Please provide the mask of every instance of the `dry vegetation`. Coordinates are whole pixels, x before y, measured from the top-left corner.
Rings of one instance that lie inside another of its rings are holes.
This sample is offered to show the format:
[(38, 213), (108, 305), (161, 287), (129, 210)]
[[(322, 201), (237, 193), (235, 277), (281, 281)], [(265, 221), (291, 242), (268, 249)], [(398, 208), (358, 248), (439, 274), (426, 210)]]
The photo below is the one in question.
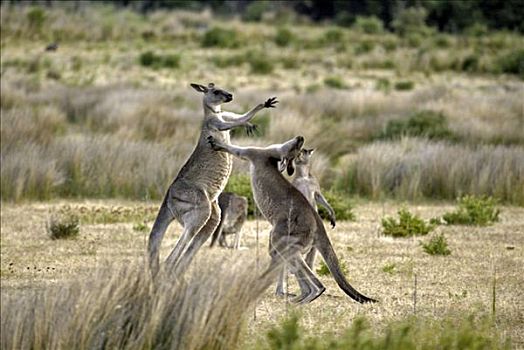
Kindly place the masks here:
[[(269, 348), (265, 334), (294, 308), (267, 290), (256, 303), (256, 319), (249, 316), (258, 293), (243, 287), (257, 284), (253, 256), (266, 257), (268, 223), (260, 221), (260, 245), (256, 244), (255, 222), (246, 224), (245, 252), (203, 249), (185, 281), (164, 280), (155, 289), (141, 267), (149, 228), (160, 199), (195, 144), (202, 116), (201, 99), (188, 84), (214, 82), (234, 93), (235, 100), (225, 108), (241, 113), (273, 95), (281, 101), (275, 111), (255, 117), (262, 134), (249, 140), (241, 129), (234, 134), (234, 143), (264, 145), (302, 134), (308, 146), (317, 148), (312, 169), (326, 191), (345, 199), (359, 197), (354, 222), (340, 222), (331, 234), (337, 252), (348, 269), (350, 281), (361, 291), (382, 301), (376, 305), (357, 305), (343, 295), (329, 276), (321, 277), (329, 290), (312, 304), (299, 308), (301, 326), (306, 335), (341, 335), (358, 316), (365, 316), (380, 336), (386, 334), (388, 325), (401, 323), (413, 314), (414, 281), (417, 277), (416, 323), (433, 325), (425, 333), (438, 333), (442, 319), (461, 320), (468, 315), (492, 317), (483, 332), (511, 340), (516, 348), (524, 348), (522, 274), (524, 241), (524, 83), (522, 77), (523, 35), (506, 32), (491, 32), (480, 35), (362, 33), (359, 29), (302, 23), (245, 23), (237, 19), (215, 19), (210, 12), (158, 11), (142, 16), (130, 11), (101, 6), (56, 6), (44, 9), (1, 4), (1, 225), (2, 349), (37, 348), (150, 348), (183, 346), (187, 348)], [(431, 238), (395, 239), (381, 235), (380, 219), (395, 214), (404, 203), (384, 201), (389, 198), (417, 201), (405, 206), (428, 221), (452, 210), (451, 204), (426, 204), (436, 199), (451, 200), (466, 194), (491, 195), (503, 205), (500, 221), (489, 227), (437, 226), (435, 234), (445, 234), (451, 253), (448, 257), (426, 255), (421, 245)], [(55, 213), (75, 215), (81, 229), (76, 240), (51, 240), (45, 227)], [(172, 248), (181, 228), (173, 224), (163, 246), (164, 256)], [(235, 162), (235, 173), (246, 173), (246, 163)], [(43, 51), (50, 42), (60, 43), (57, 52)], [(230, 186), (244, 190), (246, 183), (236, 179)]]
[[(240, 348), (251, 347), (265, 342), (265, 333), (295, 308), (273, 296), (273, 286), (268, 289), (256, 304), (256, 319), (252, 319), (252, 296), (246, 294), (250, 290), (236, 285), (255, 284), (253, 272), (257, 271), (255, 257), (260, 256), (260, 271), (267, 261), (268, 223), (260, 221), (259, 246), (256, 245), (256, 222), (247, 223), (244, 239), (246, 250), (236, 251), (203, 248), (185, 282), (163, 281), (160, 290), (152, 290), (144, 272), (141, 268), (148, 232), (138, 232), (132, 228), (139, 215), (124, 217), (120, 213), (141, 213), (143, 219), (149, 217), (143, 203), (105, 201), (77, 203), (70, 207), (84, 214), (113, 211), (120, 222), (92, 224), (85, 218), (77, 240), (52, 240), (46, 233), (45, 225), (49, 216), (70, 202), (16, 205), (4, 204), (2, 210), (1, 280), (2, 284), (2, 334), (19, 334), (12, 338), (2, 337), (2, 348), (20, 348), (7, 345), (31, 341), (30, 333), (11, 333), (18, 328), (39, 333), (41, 344), (50, 344), (60, 339), (87, 347), (104, 340), (101, 332), (119, 331), (110, 341), (121, 341), (128, 347), (138, 344), (155, 344), (160, 333), (165, 332), (156, 322), (165, 322), (164, 326), (182, 330), (180, 321), (165, 313), (171, 308), (185, 312), (190, 320), (205, 314), (214, 322), (230, 327), (235, 339), (242, 338)], [(503, 207), (500, 222), (488, 227), (443, 226), (435, 229), (447, 237), (451, 255), (442, 257), (427, 255), (419, 243), (427, 243), (431, 237), (400, 239), (389, 238), (381, 234), (379, 218), (394, 215), (399, 205), (391, 201), (380, 204), (362, 203), (356, 207), (356, 222), (341, 222), (330, 234), (338, 254), (346, 266), (351, 283), (363, 292), (380, 300), (377, 305), (360, 305), (353, 302), (340, 291), (330, 276), (321, 277), (327, 288), (326, 293), (314, 302), (299, 308), (301, 326), (306, 334), (341, 334), (357, 316), (365, 316), (379, 333), (391, 322), (398, 322), (413, 314), (414, 277), (417, 278), (416, 315), (430, 323), (447, 318), (459, 320), (466, 315), (492, 315), (492, 302), (495, 297), (495, 323), (488, 329), (500, 333), (504, 340), (510, 338), (516, 348), (524, 346), (522, 275), (524, 240), (524, 213), (521, 208)], [(451, 210), (449, 205), (407, 206), (412, 211), (427, 220)], [(209, 329), (195, 320), (191, 325), (191, 335), (196, 334), (215, 338), (219, 329)], [(166, 257), (180, 232), (180, 227), (174, 224), (168, 232), (162, 253)], [(132, 325), (140, 321), (148, 327), (128, 330), (134, 336), (128, 340), (120, 332), (120, 324), (127, 321)], [(41, 304), (34, 318), (10, 317), (14, 314), (24, 315), (36, 301)], [(182, 300), (195, 306), (179, 309)], [(80, 337), (71, 336), (80, 329), (87, 333)], [(246, 319), (248, 326), (247, 331), (237, 319)], [(496, 292), (493, 296), (493, 278), (496, 278)], [(77, 310), (69, 308), (70, 303), (79, 305)], [(54, 319), (56, 327), (48, 327)], [(130, 311), (130, 302), (137, 306)], [(217, 320), (218, 314), (228, 316)], [(154, 310), (164, 310), (156, 315)], [(294, 282), (290, 288), (296, 290)]]

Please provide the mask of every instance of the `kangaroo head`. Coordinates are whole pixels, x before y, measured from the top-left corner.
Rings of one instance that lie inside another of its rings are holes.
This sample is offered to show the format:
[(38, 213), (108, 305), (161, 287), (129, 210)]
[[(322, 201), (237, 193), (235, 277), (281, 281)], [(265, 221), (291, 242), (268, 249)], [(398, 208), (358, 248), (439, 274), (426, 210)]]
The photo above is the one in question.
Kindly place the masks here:
[(280, 151), (280, 155), (281, 157), (279, 165), (279, 171), (282, 172), (286, 168), (289, 176), (293, 175), (295, 168), (295, 158), (297, 158), (301, 152), (302, 147), (304, 143), (304, 136), (298, 136), (286, 142), (281, 146)]
[(233, 100), (233, 95), (225, 90), (217, 87), (213, 83), (209, 83), (207, 87), (199, 84), (191, 83), (190, 85), (197, 91), (204, 94), (204, 104), (210, 107), (214, 107), (229, 102)]
[(295, 161), (295, 165), (309, 165), (310, 163), (311, 157), (315, 151), (315, 149), (313, 148), (311, 149), (303, 149), (301, 150), (299, 155), (296, 157)]

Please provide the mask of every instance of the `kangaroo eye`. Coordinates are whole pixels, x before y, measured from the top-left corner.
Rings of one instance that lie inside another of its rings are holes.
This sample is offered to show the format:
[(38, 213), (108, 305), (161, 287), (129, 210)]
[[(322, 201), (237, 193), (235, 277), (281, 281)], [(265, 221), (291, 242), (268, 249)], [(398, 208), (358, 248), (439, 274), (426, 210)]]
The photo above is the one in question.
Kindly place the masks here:
[(214, 91), (214, 95), (219, 95), (219, 91)]

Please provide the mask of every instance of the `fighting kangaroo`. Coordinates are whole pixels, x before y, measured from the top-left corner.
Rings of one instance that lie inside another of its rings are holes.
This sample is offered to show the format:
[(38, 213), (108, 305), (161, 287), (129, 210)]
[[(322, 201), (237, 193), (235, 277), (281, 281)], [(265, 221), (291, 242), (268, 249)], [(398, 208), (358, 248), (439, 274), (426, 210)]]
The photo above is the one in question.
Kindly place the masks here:
[[(305, 197), (313, 208), (317, 211), (317, 203), (324, 207), (327, 211), (332, 228), (336, 227), (336, 220), (334, 211), (322, 193), (317, 178), (311, 174), (311, 157), (315, 150), (313, 149), (302, 149), (294, 162), (296, 173), (291, 182)], [(286, 271), (283, 269), (277, 284), (276, 294), (284, 297), (285, 293)], [(312, 270), (314, 270), (314, 264), (316, 256), (316, 248), (312, 247), (310, 251), (306, 255), (305, 261)]]
[(204, 118), (198, 143), (189, 158), (180, 170), (177, 176), (168, 189), (151, 231), (148, 244), (148, 251), (149, 263), (153, 273), (157, 272), (159, 268), (159, 249), (164, 235), (170, 223), (175, 219), (183, 225), (183, 232), (166, 261), (166, 267), (173, 273), (183, 273), (198, 250), (214, 231), (220, 220), (220, 209), (217, 202), (217, 198), (224, 188), (232, 169), (232, 156), (226, 153), (220, 153), (213, 151), (206, 139), (211, 136), (225, 144), (230, 144), (230, 138), (229, 129), (240, 126), (245, 126), (248, 134), (254, 131), (256, 127), (248, 122), (263, 108), (274, 108), (278, 101), (273, 97), (258, 105), (248, 112), (242, 115), (221, 110), (221, 104), (232, 101), (232, 94), (210, 83), (207, 87), (199, 84), (190, 84), (195, 90), (204, 94), (203, 99)]
[(304, 142), (304, 138), (300, 136), (279, 145), (272, 145), (265, 148), (251, 147), (240, 147), (225, 143), (211, 136), (207, 138), (214, 150), (231, 154), (250, 161), (251, 182), (255, 200), (261, 212), (272, 225), (272, 230), (270, 234), (270, 253), (272, 260), (272, 264), (277, 264), (283, 259), (279, 249), (287, 244), (291, 254), (289, 259), (290, 269), (297, 279), (301, 291), (300, 295), (292, 299), (295, 303), (309, 303), (318, 297), (324, 292), (325, 288), (304, 260), (303, 255), (311, 250), (313, 246), (318, 249), (338, 285), (348, 296), (361, 303), (377, 301), (361, 294), (348, 283), (341, 271), (340, 266), (332, 245), (328, 237), (320, 217), (307, 200), (280, 172), (287, 168), (289, 176), (294, 172), (293, 159), (297, 157)]

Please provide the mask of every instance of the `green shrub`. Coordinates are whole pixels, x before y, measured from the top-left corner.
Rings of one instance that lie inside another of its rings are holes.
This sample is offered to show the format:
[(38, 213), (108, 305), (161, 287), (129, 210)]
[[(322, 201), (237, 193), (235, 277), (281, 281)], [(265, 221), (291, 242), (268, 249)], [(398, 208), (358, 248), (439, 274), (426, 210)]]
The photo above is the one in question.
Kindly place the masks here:
[(477, 22), (474, 23), (474, 24), (464, 30), (465, 33), (470, 36), (478, 37), (482, 37), (488, 34), (489, 30), (486, 24)]
[(396, 265), (395, 263), (391, 263), (384, 265), (382, 268), (382, 270), (384, 273), (393, 274), (395, 273)]
[(336, 89), (344, 89), (347, 87), (343, 80), (339, 77), (333, 76), (329, 76), (331, 77), (326, 77), (324, 80), (324, 84), (329, 87)]
[(267, 343), (256, 348), (262, 349), (289, 350), (385, 350), (445, 349), (450, 350), (477, 349), (510, 350), (511, 344), (496, 329), (488, 317), (475, 317), (471, 316), (438, 320), (426, 318), (410, 318), (390, 321), (383, 331), (373, 328), (365, 318), (359, 316), (353, 320), (350, 327), (340, 332), (311, 336), (306, 334), (299, 323), (299, 317), (294, 313), (279, 324), (272, 327), (267, 334)]
[(344, 33), (339, 29), (328, 29), (328, 30), (324, 32), (322, 39), (323, 42), (328, 44), (341, 42), (343, 39)]
[(145, 67), (149, 67), (154, 69), (167, 68), (178, 68), (180, 64), (180, 56), (176, 55), (158, 55), (151, 51), (146, 51), (141, 54), (139, 58), (140, 64)]
[(41, 30), (46, 19), (46, 15), (45, 10), (39, 7), (32, 7), (27, 13), (27, 19), (29, 23), (30, 28), (35, 31), (39, 31)]
[(261, 1), (254, 1), (249, 4), (246, 8), (242, 16), (242, 20), (247, 21), (258, 22), (262, 20), (264, 15), (268, 10), (270, 6), (270, 1), (259, 0)]
[(372, 51), (375, 47), (375, 42), (370, 40), (365, 40), (361, 42), (354, 48), (354, 53), (357, 55), (368, 53)]
[(75, 215), (68, 213), (59, 213), (51, 216), (47, 224), (47, 231), (52, 240), (61, 239), (72, 239), (77, 237), (79, 233), (79, 218)]
[(384, 29), (383, 26), (383, 22), (378, 18), (374, 16), (367, 17), (357, 16), (354, 24), (354, 28), (362, 32), (369, 34), (377, 34), (382, 33)]
[(501, 71), (499, 72), (510, 74), (514, 74), (519, 76), (524, 79), (524, 49), (516, 49), (506, 54), (502, 55), (498, 57), (495, 64), (496, 70)]
[(213, 27), (206, 32), (203, 36), (201, 42), (201, 46), (205, 48), (211, 47), (228, 48), (236, 48), (241, 44), (236, 31), (219, 27)]
[[(353, 207), (348, 197), (333, 191), (328, 191), (324, 193), (326, 199), (333, 209), (335, 213), (336, 219), (338, 221), (355, 220), (355, 215), (353, 211)], [(318, 206), (318, 210), (321, 217), (325, 219), (329, 218), (327, 210), (323, 206)]]
[(277, 45), (281, 47), (286, 47), (290, 45), (295, 39), (295, 37), (293, 33), (288, 29), (284, 27), (278, 29), (276, 34), (274, 40)]
[(247, 56), (244, 54), (236, 54), (238, 55), (224, 56), (216, 56), (214, 55), (211, 59), (211, 60), (216, 66), (220, 68), (224, 68), (232, 66), (239, 66), (243, 64), (247, 61)]
[(447, 118), (441, 113), (431, 111), (420, 111), (410, 115), (407, 119), (393, 120), (389, 121), (379, 137), (383, 139), (396, 139), (405, 136), (422, 136), (431, 139), (453, 139), (454, 135), (448, 127)]
[(434, 37), (434, 45), (439, 48), (448, 48), (451, 46), (451, 42), (447, 35), (441, 34), (439, 34)]
[(475, 225), (484, 226), (492, 224), (499, 221), (500, 210), (496, 208), (497, 200), (491, 197), (483, 196), (470, 196), (466, 195), (458, 199), (458, 208), (456, 211), (444, 214), (442, 218), (446, 224), (455, 225)]
[(257, 53), (253, 54), (249, 54), (247, 57), (247, 61), (249, 64), (251, 73), (255, 74), (264, 75), (271, 74), (274, 69), (274, 64), (272, 60), (266, 55), (262, 53)]
[(140, 222), (133, 225), (133, 229), (134, 231), (143, 232), (150, 230), (145, 222)]
[(452, 253), (448, 247), (448, 245), (447, 240), (443, 234), (439, 234), (432, 237), (428, 243), (423, 243), (422, 245), (423, 249), (427, 254), (434, 255), (441, 255), (446, 256)]
[(399, 221), (395, 220), (395, 218), (391, 217), (387, 217), (382, 219), (383, 234), (394, 237), (408, 237), (421, 235), (425, 235), (434, 229), (434, 225), (427, 223), (422, 219), (416, 215), (412, 214), (405, 208), (398, 211)]
[(394, 84), (394, 86), (395, 90), (404, 91), (408, 91), (413, 89), (415, 84), (411, 81), (408, 80), (404, 81), (399, 81)]
[[(316, 271), (319, 276), (327, 276), (331, 275), (331, 272), (330, 272), (328, 267), (322, 259), (319, 266)], [(346, 275), (348, 274), (348, 270), (347, 266), (345, 262), (342, 258), (342, 256), (339, 256), (339, 260), (340, 268), (343, 274)]]
[(463, 60), (460, 67), (462, 71), (469, 72), (474, 72), (478, 70), (479, 66), (479, 59), (478, 55), (474, 54), (473, 54), (466, 56)]
[[(240, 196), (245, 196), (248, 200), (248, 216), (250, 219), (254, 218), (255, 208), (255, 203), (251, 187), (250, 175), (246, 174), (232, 174), (229, 179), (227, 184), (223, 192), (232, 192)], [(258, 215), (261, 216), (260, 212)]]
[(402, 36), (410, 34), (421, 33), (428, 33), (429, 29), (426, 25), (427, 10), (422, 7), (409, 7), (399, 11), (396, 16), (392, 23), (392, 26), (396, 33)]

